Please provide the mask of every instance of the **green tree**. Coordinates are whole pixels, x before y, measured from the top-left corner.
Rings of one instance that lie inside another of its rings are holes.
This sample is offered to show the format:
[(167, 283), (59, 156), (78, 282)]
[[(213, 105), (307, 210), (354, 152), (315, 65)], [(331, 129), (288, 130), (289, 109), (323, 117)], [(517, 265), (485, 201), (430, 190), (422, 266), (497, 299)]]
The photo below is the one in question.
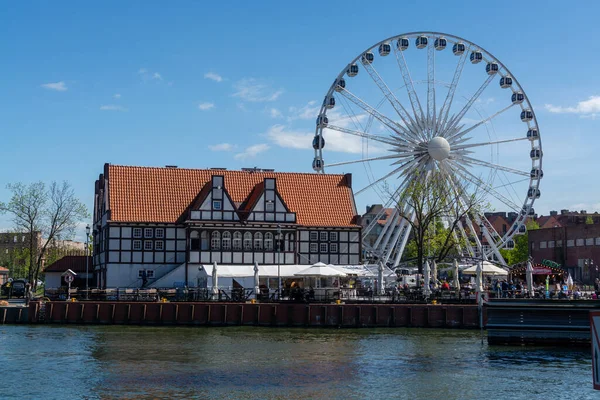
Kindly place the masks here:
[(526, 225), (527, 229), (525, 233), (513, 236), (514, 248), (512, 249), (500, 249), (500, 252), (503, 257), (508, 265), (512, 265), (527, 261), (529, 257), (529, 250), (528, 233), (529, 231), (539, 229), (539, 224), (534, 221), (529, 221)]
[[(461, 244), (459, 237), (456, 233), (460, 221), (469, 216), (473, 217), (480, 212), (483, 203), (477, 192), (469, 193), (466, 186), (441, 170), (433, 170), (414, 178), (403, 193), (399, 202), (410, 210), (406, 218), (411, 227), (412, 239), (408, 246), (407, 253), (416, 256), (419, 273), (423, 271), (424, 257), (433, 256), (436, 260), (441, 261), (449, 255), (458, 253), (458, 248)], [(443, 220), (447, 224), (441, 224)]]
[(593, 220), (592, 216), (588, 215), (586, 218), (585, 223), (589, 225), (594, 224), (594, 220)]
[[(16, 230), (29, 234), (30, 238), (29, 245), (27, 277), (35, 288), (49, 244), (56, 240), (72, 237), (79, 222), (89, 217), (86, 207), (76, 197), (72, 188), (68, 182), (59, 183), (53, 182), (47, 187), (42, 181), (26, 185), (22, 183), (10, 184), (6, 186), (13, 195), (8, 203), (0, 202), (0, 212), (11, 214)], [(44, 239), (41, 244), (33, 239), (33, 234), (40, 231)]]

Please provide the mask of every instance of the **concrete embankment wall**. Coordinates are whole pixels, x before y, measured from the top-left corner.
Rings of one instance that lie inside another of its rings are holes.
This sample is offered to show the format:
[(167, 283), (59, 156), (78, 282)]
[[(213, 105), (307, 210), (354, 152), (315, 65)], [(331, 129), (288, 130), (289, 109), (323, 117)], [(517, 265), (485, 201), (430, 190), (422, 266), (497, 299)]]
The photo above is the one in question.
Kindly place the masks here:
[(29, 323), (29, 317), (28, 313), (30, 308), (24, 307), (4, 306), (0, 306), (0, 324)]
[(272, 303), (181, 303), (105, 302), (47, 302), (43, 307), (38, 303), (31, 303), (29, 307), (29, 323), (91, 324), (186, 325), (213, 326), (240, 326), (325, 327), (358, 328), (363, 327), (419, 327), (442, 328), (463, 328), (470, 329), (479, 327), (478, 307), (471, 305), (426, 305), (398, 304), (298, 304)]

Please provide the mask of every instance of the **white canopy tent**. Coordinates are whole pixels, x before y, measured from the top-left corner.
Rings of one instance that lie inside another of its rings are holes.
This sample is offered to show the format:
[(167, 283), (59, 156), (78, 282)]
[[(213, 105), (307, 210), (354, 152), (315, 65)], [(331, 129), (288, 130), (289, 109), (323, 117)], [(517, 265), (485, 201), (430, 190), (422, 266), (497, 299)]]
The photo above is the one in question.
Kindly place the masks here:
[[(504, 269), (496, 266), (488, 261), (483, 261), (482, 273), (483, 275), (494, 276), (507, 276), (508, 272)], [(477, 265), (467, 268), (462, 271), (463, 274), (476, 275), (477, 273), (477, 266), (482, 263), (478, 263)]]

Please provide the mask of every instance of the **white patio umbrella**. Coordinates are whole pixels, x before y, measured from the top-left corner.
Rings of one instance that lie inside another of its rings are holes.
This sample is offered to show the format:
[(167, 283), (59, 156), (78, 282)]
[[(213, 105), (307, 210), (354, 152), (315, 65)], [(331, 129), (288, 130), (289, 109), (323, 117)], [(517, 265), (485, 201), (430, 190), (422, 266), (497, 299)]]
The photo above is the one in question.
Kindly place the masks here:
[(217, 262), (214, 262), (213, 264), (212, 277), (212, 290), (213, 294), (217, 294), (219, 293), (218, 284), (218, 271)]
[(456, 289), (460, 289), (459, 272), (459, 267), (457, 259), (454, 259), (454, 271), (453, 284)]
[(568, 274), (568, 277), (566, 282), (569, 290), (573, 290), (573, 287), (574, 283), (572, 278), (570, 274)]
[(504, 276), (508, 275), (508, 272), (502, 268), (498, 267), (487, 261), (484, 261), (482, 267), (480, 262), (476, 265), (463, 270), (463, 274), (477, 275), (477, 268), (482, 268), (482, 275), (499, 276)]
[(429, 262), (425, 260), (424, 271), (424, 286), (423, 293), (427, 298), (431, 294), (431, 290), (429, 285), (430, 277), (430, 269)]
[(435, 260), (433, 260), (432, 264), (431, 277), (433, 281), (433, 288), (436, 289), (438, 288), (438, 281), (437, 277), (438, 275), (438, 271), (437, 264)]
[(477, 264), (476, 269), (476, 292), (480, 293), (480, 295), (483, 291), (483, 269), (482, 262), (481, 262)]
[(379, 295), (383, 295), (385, 292), (385, 285), (383, 273), (384, 272), (384, 268), (383, 263), (380, 262), (378, 266), (378, 286), (377, 290)]
[(258, 297), (260, 293), (259, 274), (259, 269), (258, 264), (256, 261), (254, 264), (254, 286), (255, 298), (259, 298)]
[(319, 262), (309, 267), (294, 274), (294, 276), (309, 277), (343, 277), (347, 276), (347, 274), (323, 263)]
[(533, 267), (531, 261), (527, 261), (526, 273), (527, 291), (530, 296), (533, 296), (534, 293), (533, 288)]

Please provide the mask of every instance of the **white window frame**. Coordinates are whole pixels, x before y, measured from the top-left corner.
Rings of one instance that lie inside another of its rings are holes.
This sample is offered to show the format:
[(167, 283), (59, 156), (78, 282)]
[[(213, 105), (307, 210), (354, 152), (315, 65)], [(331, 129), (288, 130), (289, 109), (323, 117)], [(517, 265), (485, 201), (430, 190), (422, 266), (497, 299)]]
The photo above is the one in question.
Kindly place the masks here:
[(145, 228), (144, 231), (144, 237), (147, 238), (153, 238), (153, 228)]
[(221, 236), (221, 244), (222, 250), (231, 250), (232, 237), (231, 232), (227, 231), (224, 231)]
[(267, 201), (265, 205), (265, 211), (268, 212), (274, 212), (275, 210), (275, 203), (271, 201)]
[(310, 235), (309, 240), (312, 241), (318, 241), (319, 235), (320, 234), (316, 231), (310, 231)]
[(548, 241), (548, 248), (554, 248), (555, 246), (555, 241)]
[(138, 228), (133, 228), (133, 238), (142, 238), (142, 232), (143, 234), (142, 228)]
[(320, 253), (328, 253), (328, 243), (325, 243), (321, 242), (319, 247)]
[(329, 233), (329, 240), (333, 242), (337, 242), (339, 237), (338, 232), (334, 231), (333, 231)]
[(149, 251), (153, 250), (153, 241), (149, 240), (144, 240), (144, 251)]
[(593, 246), (594, 244), (594, 239), (592, 238), (586, 238), (585, 241), (585, 245), (588, 246)]
[(161, 251), (164, 250), (164, 241), (160, 240), (161, 241), (155, 241), (155, 250)]
[(329, 249), (330, 253), (337, 253), (338, 251), (338, 244), (336, 243), (332, 243), (329, 245)]
[(318, 251), (318, 243), (310, 243), (310, 253), (317, 253)]
[(164, 238), (164, 229), (162, 228), (157, 228), (155, 231), (155, 237), (160, 239)]
[(595, 244), (598, 246), (600, 246), (600, 237), (597, 237), (595, 240)]
[(235, 251), (240, 251), (244, 248), (242, 247), (243, 243), (243, 236), (240, 231), (236, 231), (233, 233), (232, 240), (232, 249)]
[(253, 248), (253, 236), (251, 232), (245, 232), (243, 235), (243, 249), (247, 251), (251, 251)]
[(546, 249), (547, 247), (547, 242), (545, 241), (541, 241), (540, 244), (540, 249)]
[(142, 241), (140, 240), (133, 240), (133, 242), (132, 246), (133, 250), (142, 250)]
[(575, 241), (571, 239), (572, 240), (567, 240), (566, 246), (569, 247), (574, 247), (575, 245)]
[(577, 241), (575, 242), (577, 247), (579, 247), (584, 246), (584, 242), (585, 243), (583, 238), (579, 238), (575, 240)]
[(146, 273), (148, 279), (153, 279), (154, 277), (154, 270), (147, 270)]
[(274, 241), (273, 242), (274, 239), (273, 234), (270, 232), (266, 232), (264, 235), (264, 250), (267, 251), (273, 251), (274, 247), (273, 245)]
[(329, 236), (327, 231), (321, 231), (319, 237), (320, 241), (322, 242), (326, 242), (328, 240), (328, 236)]
[(223, 204), (222, 200), (213, 200), (212, 203), (213, 210), (218, 211), (222, 211), (223, 209)]

